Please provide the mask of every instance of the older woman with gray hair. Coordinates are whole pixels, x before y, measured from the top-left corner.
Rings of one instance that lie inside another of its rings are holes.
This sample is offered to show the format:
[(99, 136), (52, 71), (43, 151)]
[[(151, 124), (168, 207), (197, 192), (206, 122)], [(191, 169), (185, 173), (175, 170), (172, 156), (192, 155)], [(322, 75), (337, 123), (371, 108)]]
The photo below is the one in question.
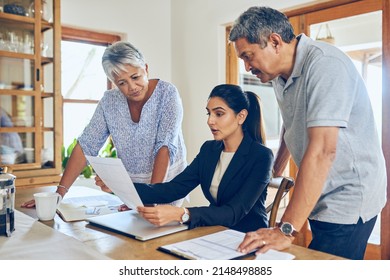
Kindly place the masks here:
[[(134, 46), (127, 42), (116, 42), (105, 50), (102, 59), (102, 65), (107, 76), (116, 87), (106, 91), (103, 97), (100, 101), (90, 122), (81, 134), (64, 171), (60, 183), (57, 188), (57, 192), (64, 196), (87, 163), (85, 155), (96, 156), (109, 136), (111, 136), (119, 158), (123, 161), (125, 167), (133, 181), (139, 183), (159, 183), (172, 179), (187, 167), (186, 156), (186, 151), (181, 128), (183, 113), (182, 103), (177, 88), (168, 82), (158, 79), (148, 79), (148, 66), (141, 52)], [(36, 203), (32, 200), (23, 204), (24, 207), (33, 207)], [(181, 206), (182, 199), (173, 203)]]

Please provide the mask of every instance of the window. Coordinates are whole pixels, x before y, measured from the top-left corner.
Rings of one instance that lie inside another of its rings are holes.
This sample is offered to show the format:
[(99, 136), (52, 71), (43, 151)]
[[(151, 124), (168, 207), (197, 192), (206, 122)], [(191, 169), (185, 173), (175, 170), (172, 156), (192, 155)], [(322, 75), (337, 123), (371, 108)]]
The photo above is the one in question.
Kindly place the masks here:
[(63, 27), (62, 31), (61, 52), (61, 63), (62, 81), (61, 90), (63, 98), (63, 143), (65, 147), (69, 146), (82, 132), (84, 128), (89, 122), (94, 112), (99, 101), (102, 97), (105, 90), (111, 87), (108, 81), (101, 65), (101, 60), (103, 53), (107, 46), (116, 41), (120, 40), (119, 36)]
[(282, 121), (279, 108), (277, 102), (272, 85), (269, 83), (264, 84), (256, 77), (249, 73), (245, 69), (244, 62), (241, 60), (239, 60), (239, 85), (246, 91), (251, 91), (255, 93), (260, 97), (261, 101), (265, 130), (266, 138), (266, 144), (275, 154), (279, 146), (280, 137), (280, 133), (282, 125)]

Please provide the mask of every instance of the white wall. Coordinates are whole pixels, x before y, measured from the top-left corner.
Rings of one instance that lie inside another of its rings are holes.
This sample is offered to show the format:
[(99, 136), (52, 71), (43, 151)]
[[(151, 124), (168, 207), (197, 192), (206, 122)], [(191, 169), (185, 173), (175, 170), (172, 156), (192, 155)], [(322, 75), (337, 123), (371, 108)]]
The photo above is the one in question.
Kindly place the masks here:
[(63, 25), (84, 28), (96, 31), (115, 33), (121, 35), (125, 35), (124, 39), (131, 42), (140, 49), (149, 64), (149, 73), (151, 78), (156, 77), (170, 81), (172, 64), (171, 59), (171, 0), (113, 0), (109, 1), (105, 0), (61, 0), (61, 21)]
[[(173, 82), (178, 88), (182, 97), (184, 108), (184, 116), (183, 131), (188, 153), (187, 157), (189, 162), (195, 157), (204, 141), (212, 138), (206, 123), (206, 113), (205, 108), (208, 95), (214, 86), (225, 82), (225, 28), (226, 24), (233, 22), (241, 13), (251, 6), (258, 5), (268, 6), (278, 9), (288, 8), (299, 4), (314, 1), (302, 0), (276, 1), (266, 0), (133, 0), (62, 0), (62, 23), (66, 25), (86, 28), (98, 31), (106, 31), (126, 34), (127, 40), (135, 44), (144, 54), (149, 64), (151, 77), (157, 77)], [(206, 204), (199, 188), (191, 196), (191, 203), (195, 205)]]
[(299, 0), (280, 1), (264, 0), (187, 0), (171, 0), (172, 4), (172, 81), (179, 89), (183, 98), (185, 112), (184, 129), (185, 140), (188, 148), (188, 157), (190, 161), (196, 154), (202, 143), (207, 139), (213, 138), (206, 124), (206, 114), (205, 108), (207, 97), (214, 86), (225, 82), (225, 26), (233, 21), (249, 7), (257, 5), (269, 6), (278, 9), (294, 6), (309, 1)]
[[(171, 0), (172, 4), (172, 81), (179, 89), (184, 103), (184, 116), (183, 131), (188, 152), (187, 158), (190, 162), (195, 157), (204, 141), (213, 138), (206, 123), (206, 104), (207, 98), (212, 88), (218, 84), (226, 82), (225, 77), (225, 26), (233, 21), (249, 7), (257, 5), (269, 6), (278, 9), (282, 9), (310, 1), (296, 0), (283, 1), (261, 0)], [(191, 204), (196, 205), (208, 204), (198, 187), (191, 195)]]

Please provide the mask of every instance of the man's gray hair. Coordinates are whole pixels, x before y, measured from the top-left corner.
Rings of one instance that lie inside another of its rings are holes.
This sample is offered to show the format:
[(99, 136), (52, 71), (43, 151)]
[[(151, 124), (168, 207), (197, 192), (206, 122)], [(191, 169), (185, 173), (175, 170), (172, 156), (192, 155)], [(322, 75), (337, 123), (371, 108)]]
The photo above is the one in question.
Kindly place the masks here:
[(264, 49), (267, 45), (268, 39), (273, 32), (279, 34), (284, 42), (289, 43), (295, 38), (294, 32), (291, 24), (286, 16), (282, 13), (274, 9), (267, 7), (252, 7), (240, 15), (238, 19), (234, 23), (229, 36), (229, 40), (233, 42), (241, 38), (246, 38), (250, 44), (259, 44)]

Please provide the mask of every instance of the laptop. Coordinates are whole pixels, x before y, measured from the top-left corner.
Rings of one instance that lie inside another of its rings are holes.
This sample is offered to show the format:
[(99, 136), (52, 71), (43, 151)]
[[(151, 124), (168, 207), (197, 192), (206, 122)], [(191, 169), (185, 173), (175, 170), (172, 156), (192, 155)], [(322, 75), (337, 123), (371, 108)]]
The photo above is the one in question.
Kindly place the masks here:
[(136, 210), (130, 210), (128, 211), (123, 211), (105, 215), (92, 217), (87, 219), (90, 225), (91, 225), (132, 237), (138, 240), (144, 241), (163, 236), (181, 231), (189, 229), (187, 225), (176, 223), (171, 223), (164, 226), (159, 227), (152, 224), (140, 216)]

